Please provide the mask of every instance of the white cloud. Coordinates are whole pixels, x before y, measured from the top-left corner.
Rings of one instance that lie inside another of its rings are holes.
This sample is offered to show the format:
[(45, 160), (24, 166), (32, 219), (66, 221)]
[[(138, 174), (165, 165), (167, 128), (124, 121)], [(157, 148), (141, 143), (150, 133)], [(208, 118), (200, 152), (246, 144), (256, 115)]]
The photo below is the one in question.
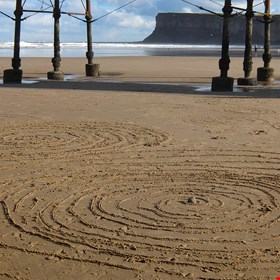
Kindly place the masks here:
[(7, 0), (0, 0), (0, 9), (14, 9), (15, 7), (15, 1)]
[(119, 13), (114, 14), (110, 20), (111, 21), (115, 21), (113, 22), (118, 23), (119, 26), (123, 27), (139, 29), (143, 28), (145, 29), (154, 27), (154, 21), (146, 18), (146, 19), (142, 16), (123, 12), (119, 12)]
[(51, 15), (47, 14), (41, 14), (28, 18), (25, 22), (24, 20), (23, 25), (34, 27), (35, 26), (40, 29), (41, 27), (45, 27), (46, 26), (51, 27), (53, 23), (53, 19)]
[(183, 8), (183, 13), (191, 13), (193, 11), (189, 8)]

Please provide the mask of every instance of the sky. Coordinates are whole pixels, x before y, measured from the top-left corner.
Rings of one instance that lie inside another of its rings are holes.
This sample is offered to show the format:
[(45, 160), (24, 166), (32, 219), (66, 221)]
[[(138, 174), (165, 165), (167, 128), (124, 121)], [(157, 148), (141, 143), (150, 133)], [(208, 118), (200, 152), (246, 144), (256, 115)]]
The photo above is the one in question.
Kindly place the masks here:
[[(201, 10), (180, 0), (137, 0), (132, 3), (113, 13), (94, 22), (92, 26), (93, 28), (93, 42), (134, 42), (141, 41), (153, 32), (155, 25), (155, 18), (158, 13), (167, 12), (194, 13), (201, 12)], [(33, 14), (25, 12), (23, 17), (30, 16), (22, 22), (22, 27), (21, 40), (29, 42), (39, 42), (44, 41), (49, 42), (53, 41), (53, 19), (51, 14)], [(86, 42), (86, 24), (82, 21), (76, 19), (67, 15), (63, 15), (60, 20), (61, 28), (61, 42)], [(93, 18), (97, 19), (132, 0), (91, 0)], [(0, 13), (0, 41), (13, 41), (14, 31), (14, 21)], [(61, 10), (65, 12), (75, 12), (84, 13), (84, 7), (86, 0), (60, 0), (63, 4)], [(221, 13), (224, 0), (188, 0), (188, 1), (212, 11)], [(43, 0), (45, 4), (38, 0), (21, 0), (25, 2), (24, 9), (31, 9), (40, 10), (42, 7), (47, 9), (47, 4), (55, 0)], [(12, 17), (15, 8), (16, 0), (0, 0), (0, 11)], [(280, 5), (279, 0), (271, 0), (271, 11), (275, 14), (280, 14)], [(232, 5), (238, 7), (246, 7), (246, 0), (232, 0)], [(254, 4), (260, 4), (255, 7), (255, 10), (261, 12), (264, 10), (263, 0), (254, 0)], [(82, 15), (80, 19), (85, 19)]]

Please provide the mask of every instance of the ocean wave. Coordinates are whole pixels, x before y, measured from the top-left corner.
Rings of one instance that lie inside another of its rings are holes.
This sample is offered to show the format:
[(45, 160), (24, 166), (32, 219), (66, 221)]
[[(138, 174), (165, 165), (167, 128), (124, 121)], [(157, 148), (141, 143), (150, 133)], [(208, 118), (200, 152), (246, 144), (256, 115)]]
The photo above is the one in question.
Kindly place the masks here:
[[(93, 43), (93, 48), (129, 48), (134, 49), (132, 48), (153, 49), (194, 49), (192, 48), (199, 49), (213, 49), (220, 48), (220, 45), (212, 45), (178, 44), (155, 44), (133, 43)], [(53, 42), (29, 42), (21, 41), (20, 45), (22, 49), (27, 49), (31, 48), (36, 49), (53, 49)], [(84, 42), (64, 42), (60, 44), (61, 48), (86, 48), (88, 43)], [(13, 42), (0, 42), (0, 49), (9, 49), (13, 48), (14, 44)], [(237, 47), (239, 46), (234, 46)]]

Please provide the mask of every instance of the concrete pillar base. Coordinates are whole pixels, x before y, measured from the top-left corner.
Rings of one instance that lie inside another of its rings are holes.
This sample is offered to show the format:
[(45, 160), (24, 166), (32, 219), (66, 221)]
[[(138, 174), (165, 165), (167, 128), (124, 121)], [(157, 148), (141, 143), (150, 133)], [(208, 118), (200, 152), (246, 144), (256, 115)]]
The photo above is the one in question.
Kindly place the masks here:
[(253, 86), (257, 84), (257, 83), (256, 79), (252, 78), (247, 78), (243, 77), (245, 78), (238, 78), (237, 80), (237, 84), (240, 86)]
[(50, 80), (64, 80), (64, 73), (60, 71), (51, 71), (47, 73), (47, 78)]
[(266, 83), (271, 84), (274, 80), (274, 70), (273, 68), (265, 67), (261, 67), (257, 69), (257, 81)]
[(211, 91), (230, 91), (232, 92), (233, 90), (234, 78), (228, 77), (214, 77), (213, 76), (212, 81)]
[(100, 76), (100, 64), (86, 64), (85, 67), (86, 72), (86, 76), (94, 76), (92, 77)]
[(3, 81), (4, 84), (10, 84), (14, 83), (17, 84), (21, 84), (22, 80), (23, 71), (18, 69), (19, 70), (13, 69), (6, 69), (8, 70), (4, 70)]

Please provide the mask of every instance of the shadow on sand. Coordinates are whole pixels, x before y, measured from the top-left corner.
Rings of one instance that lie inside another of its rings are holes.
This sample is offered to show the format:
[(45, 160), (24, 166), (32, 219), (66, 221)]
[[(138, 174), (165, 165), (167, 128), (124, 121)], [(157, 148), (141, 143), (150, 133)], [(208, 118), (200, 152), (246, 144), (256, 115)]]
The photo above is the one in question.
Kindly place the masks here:
[(122, 82), (108, 81), (86, 80), (77, 80), (56, 81), (40, 80), (24, 80), (22, 84), (0, 84), (0, 88), (18, 88), (47, 89), (61, 89), (78, 90), (101, 91), (124, 92), (155, 93), (178, 94), (204, 95), (214, 97), (241, 98), (280, 98), (280, 88), (278, 85), (249, 87), (245, 88), (235, 87), (233, 92), (211, 92), (210, 85), (208, 84), (202, 84), (198, 85), (182, 83), (158, 83), (136, 82)]

